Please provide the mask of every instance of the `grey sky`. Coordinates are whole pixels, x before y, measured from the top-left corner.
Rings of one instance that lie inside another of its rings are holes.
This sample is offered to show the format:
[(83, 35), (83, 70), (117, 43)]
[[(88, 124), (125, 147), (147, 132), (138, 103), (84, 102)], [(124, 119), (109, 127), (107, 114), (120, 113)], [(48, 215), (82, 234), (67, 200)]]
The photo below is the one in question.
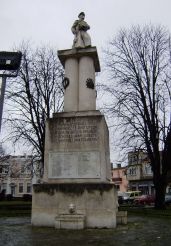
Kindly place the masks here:
[(83, 0), (5, 0), (0, 0), (0, 51), (4, 50), (8, 51), (12, 49), (14, 45), (18, 46), (23, 40), (31, 40), (31, 43), (36, 46), (45, 45), (49, 45), (57, 49), (67, 49), (71, 48), (73, 40), (73, 35), (71, 32), (71, 27), (80, 12), (84, 11), (86, 15), (86, 20), (91, 28), (88, 32), (91, 36), (93, 46), (97, 46), (98, 51), (100, 52), (101, 48), (105, 46), (106, 42), (115, 34), (120, 27), (128, 27), (135, 24), (146, 24), (150, 23), (155, 24), (160, 24), (166, 26), (171, 32), (171, 0)]
[(84, 11), (86, 15), (86, 20), (91, 27), (89, 32), (92, 38), (92, 44), (96, 46), (99, 49), (104, 46), (107, 40), (113, 36), (120, 27), (126, 27), (134, 24), (155, 23), (164, 25), (171, 30), (171, 0), (90, 0), (10, 0), (0, 0), (0, 50), (9, 50), (14, 46), (14, 42), (17, 46), (23, 40), (31, 39), (35, 45), (48, 44), (58, 49), (66, 49), (70, 48), (72, 44), (73, 36), (70, 29), (79, 12)]

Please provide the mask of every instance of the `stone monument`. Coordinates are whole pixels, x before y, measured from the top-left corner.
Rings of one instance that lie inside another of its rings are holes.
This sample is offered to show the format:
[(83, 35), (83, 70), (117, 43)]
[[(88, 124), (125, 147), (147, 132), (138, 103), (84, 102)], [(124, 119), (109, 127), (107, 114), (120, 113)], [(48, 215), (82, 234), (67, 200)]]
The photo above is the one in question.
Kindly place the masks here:
[(72, 49), (58, 51), (58, 56), (65, 70), (65, 77), (62, 83), (65, 89), (64, 100), (64, 112), (60, 113), (56, 113), (46, 122), (45, 151), (45, 165), (44, 170), (43, 183), (34, 185), (33, 189), (32, 212), (32, 225), (37, 226), (52, 226), (59, 229), (107, 228), (116, 228), (117, 197), (114, 185), (110, 183), (111, 177), (111, 171), (109, 147), (109, 137), (108, 128), (104, 116), (96, 108), (95, 72), (100, 72), (100, 66), (96, 47), (91, 47), (91, 39), (87, 32), (90, 27), (84, 20), (85, 14), (81, 12), (72, 27), (72, 31), (75, 36)]

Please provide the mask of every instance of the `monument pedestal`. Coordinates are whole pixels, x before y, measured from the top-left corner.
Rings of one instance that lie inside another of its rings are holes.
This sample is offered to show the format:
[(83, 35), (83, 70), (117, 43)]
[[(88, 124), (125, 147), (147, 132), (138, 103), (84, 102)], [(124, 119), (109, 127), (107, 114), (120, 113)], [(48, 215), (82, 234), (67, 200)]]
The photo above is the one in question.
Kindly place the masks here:
[[(105, 228), (116, 228), (117, 197), (114, 185), (110, 183), (111, 177), (111, 169), (109, 147), (109, 137), (108, 128), (104, 117), (96, 108), (95, 73), (100, 71), (100, 67), (97, 52), (95, 46), (90, 48), (65, 50), (58, 52), (59, 58), (65, 69), (65, 78), (63, 82), (65, 90), (64, 103), (64, 112), (60, 113), (55, 113), (52, 118), (48, 119), (46, 125), (44, 167), (43, 184), (33, 185), (32, 212), (32, 224), (35, 226), (51, 226), (61, 229)], [(70, 210), (70, 205), (74, 205), (75, 209), (74, 214)]]
[(53, 118), (48, 120), (46, 125), (45, 148), (45, 162), (43, 182), (48, 183), (68, 183), (75, 182), (79, 183), (88, 182), (92, 183), (103, 182), (109, 182), (111, 177), (111, 166), (109, 158), (109, 142), (108, 129), (103, 115), (98, 111), (84, 111), (82, 112), (56, 113)]

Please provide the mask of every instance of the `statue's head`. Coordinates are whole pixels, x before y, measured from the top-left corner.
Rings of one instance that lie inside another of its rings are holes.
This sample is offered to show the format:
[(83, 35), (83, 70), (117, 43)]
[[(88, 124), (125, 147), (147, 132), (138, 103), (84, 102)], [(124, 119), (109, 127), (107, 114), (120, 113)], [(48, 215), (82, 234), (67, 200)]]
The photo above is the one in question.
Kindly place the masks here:
[(85, 18), (85, 14), (86, 13), (83, 12), (79, 13), (78, 18), (80, 19), (84, 19)]

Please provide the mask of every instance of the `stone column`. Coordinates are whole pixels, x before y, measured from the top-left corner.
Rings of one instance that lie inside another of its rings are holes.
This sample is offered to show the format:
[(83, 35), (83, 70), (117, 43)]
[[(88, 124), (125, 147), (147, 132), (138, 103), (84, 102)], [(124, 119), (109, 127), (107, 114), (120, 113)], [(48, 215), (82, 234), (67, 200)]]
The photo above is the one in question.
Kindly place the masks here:
[(65, 62), (65, 77), (69, 79), (69, 84), (65, 91), (64, 100), (64, 111), (67, 112), (74, 111), (78, 111), (78, 82), (79, 78), (78, 65), (78, 60), (75, 58), (67, 58)]
[(96, 110), (96, 99), (95, 80), (95, 70), (93, 58), (88, 56), (82, 56), (79, 61), (79, 110), (78, 108), (79, 111)]
[(89, 47), (89, 48), (61, 50), (58, 51), (58, 56), (65, 70), (65, 77), (69, 78), (69, 83), (67, 87), (65, 87), (64, 106), (64, 112), (81, 111), (92, 111), (96, 110), (96, 101), (95, 78), (95, 73), (100, 71), (100, 65), (99, 61), (96, 47)]

